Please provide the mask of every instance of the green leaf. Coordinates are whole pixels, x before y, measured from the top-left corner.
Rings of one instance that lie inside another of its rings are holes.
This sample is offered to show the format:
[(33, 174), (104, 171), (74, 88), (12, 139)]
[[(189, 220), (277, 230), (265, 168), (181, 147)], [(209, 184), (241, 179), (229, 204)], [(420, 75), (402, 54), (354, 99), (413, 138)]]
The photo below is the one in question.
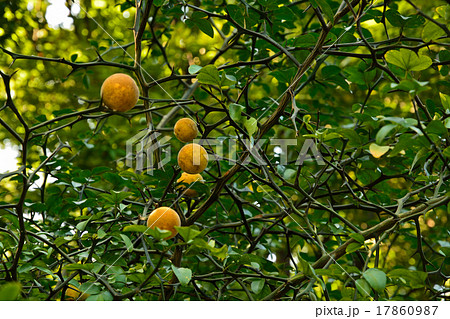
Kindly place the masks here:
[(273, 188), (268, 185), (258, 185), (256, 190), (257, 192), (266, 194), (270, 193), (274, 191)]
[(450, 96), (443, 93), (439, 92), (440, 99), (443, 106), (446, 110), (450, 110)]
[(347, 138), (349, 141), (349, 145), (351, 146), (360, 147), (362, 143), (360, 135), (354, 130), (350, 129), (338, 129), (340, 130), (335, 131), (345, 138)]
[[(432, 40), (435, 40), (441, 37), (441, 36), (445, 36), (446, 34), (445, 30), (444, 30), (433, 22), (429, 21), (425, 25), (422, 31), (422, 38), (424, 42), (428, 42)], [(445, 21), (442, 19), (437, 19), (436, 21), (441, 23), (445, 25)]]
[(197, 20), (195, 22), (196, 26), (197, 25), (201, 31), (207, 35), (212, 38), (214, 37), (214, 31), (212, 26), (209, 20), (201, 19)]
[(245, 107), (241, 105), (233, 103), (229, 105), (229, 110), (230, 116), (232, 120), (238, 123), (241, 121), (242, 116), (242, 112), (245, 111)]
[(188, 69), (189, 74), (194, 74), (200, 71), (202, 68), (201, 66), (193, 64), (194, 65), (190, 65)]
[(71, 62), (75, 62), (77, 60), (78, 54), (73, 54), (73, 56), (72, 54), (70, 58)]
[(214, 37), (214, 31), (211, 24), (209, 20), (205, 19), (204, 13), (196, 11), (192, 15), (190, 19), (186, 20), (186, 22), (187, 26), (192, 27), (192, 25), (194, 25), (198, 27), (201, 31), (207, 35), (212, 38)]
[(357, 289), (359, 293), (363, 296), (370, 296), (371, 289), (369, 285), (366, 280), (362, 279), (357, 279), (355, 283)]
[(259, 264), (260, 263), (254, 262), (252, 262), (250, 263), (252, 267), (258, 270), (262, 269), (261, 268)]
[(426, 281), (428, 274), (425, 272), (406, 269), (395, 269), (390, 271), (387, 276), (392, 279), (393, 279), (395, 283), (415, 289), (421, 288), (426, 286)]
[(382, 292), (385, 288), (387, 279), (386, 274), (382, 271), (378, 269), (372, 268), (366, 270), (363, 274), (364, 279), (365, 279), (374, 290), (378, 292)]
[[(79, 286), (79, 290), (86, 294), (93, 295), (99, 294), (101, 292), (100, 287), (96, 285), (91, 282), (86, 282), (82, 284)], [(78, 287), (78, 283), (74, 286)]]
[(334, 20), (334, 14), (330, 6), (326, 0), (310, 0), (311, 5), (315, 8), (318, 8), (320, 5), (320, 7), (325, 14), (329, 21), (333, 22)]
[(431, 66), (432, 62), (431, 58), (423, 55), (418, 55), (414, 52), (408, 49), (401, 49), (399, 50), (392, 50), (388, 51), (385, 55), (386, 61), (408, 71), (419, 71), (424, 70)]
[[(133, 195), (133, 193), (129, 192), (117, 192), (113, 190), (108, 194), (100, 194), (99, 196), (105, 200), (108, 203), (116, 205), (118, 204), (131, 195)], [(109, 178), (115, 178), (112, 176), (115, 176), (120, 179), (121, 179), (121, 177), (117, 175), (113, 174), (108, 175), (108, 173), (107, 173), (103, 175), (105, 176), (109, 176)]]
[(410, 128), (417, 125), (417, 120), (415, 119), (409, 118), (391, 117), (387, 117), (381, 116), (380, 119), (385, 121), (389, 121), (401, 125), (406, 128)]
[(111, 170), (110, 168), (102, 166), (98, 166), (100, 167), (96, 167), (92, 169), (92, 174), (94, 175), (98, 174), (102, 174), (103, 173)]
[(219, 72), (215, 66), (211, 65), (206, 65), (208, 66), (203, 67), (199, 72), (197, 79), (200, 83), (210, 85), (215, 85), (220, 86), (221, 82)]
[(224, 73), (226, 72), (222, 70), (220, 73), (220, 77), (221, 81), (220, 86), (222, 87), (226, 86), (230, 86), (234, 84), (235, 84), (236, 80), (237, 81), (235, 77), (231, 75)]
[(265, 7), (270, 8), (277, 8), (278, 4), (276, 3), (279, 1), (275, 0), (257, 0), (258, 3)]
[(395, 27), (401, 27), (405, 24), (405, 20), (403, 16), (400, 15), (398, 11), (391, 9), (390, 9), (385, 12), (385, 15), (390, 24)]
[(35, 266), (29, 263), (25, 263), (27, 264), (24, 264), (19, 267), (18, 266), (17, 272), (19, 273), (23, 273), (28, 272), (33, 269), (35, 268)]
[(251, 117), (251, 118), (245, 121), (245, 127), (249, 135), (249, 136), (253, 136), (253, 135), (257, 130), (258, 129), (257, 124), (257, 120), (255, 118)]
[(421, 92), (429, 89), (428, 83), (427, 81), (421, 82), (414, 79), (408, 80), (410, 79), (407, 79), (403, 80), (398, 83), (391, 83), (391, 88), (404, 91), (413, 94), (419, 93)]
[(404, 27), (412, 28), (416, 28), (422, 26), (424, 23), (424, 18), (418, 15), (406, 16), (401, 15), (398, 11), (391, 9), (387, 10), (385, 14), (387, 19), (391, 24), (391, 25), (395, 27), (406, 28)]
[(227, 245), (224, 245), (220, 248), (215, 248), (215, 244), (213, 240), (209, 241), (208, 243), (204, 240), (200, 238), (195, 238), (193, 242), (193, 245), (200, 248), (206, 249), (210, 251), (212, 255), (220, 259), (225, 259), (228, 254), (228, 249)]
[(450, 257), (450, 248), (448, 247), (441, 247), (440, 250), (441, 253), (448, 257)]
[(164, 4), (165, 0), (154, 0), (153, 3), (154, 6), (159, 7), (160, 7)]
[(38, 266), (36, 266), (36, 270), (37, 269), (41, 271), (46, 273), (51, 276), (55, 276), (53, 272), (50, 269)]
[(251, 283), (251, 289), (255, 294), (259, 294), (262, 290), (264, 287), (265, 283), (265, 279), (259, 279), (261, 280), (256, 280)]
[(376, 70), (372, 68), (371, 70), (371, 65), (364, 62), (360, 62), (357, 66), (350, 66), (346, 67), (343, 71), (348, 74), (347, 80), (354, 83), (361, 85), (367, 86), (374, 78), (376, 75)]
[(313, 269), (310, 263), (309, 263), (300, 256), (298, 256), (299, 262), (297, 265), (301, 273), (297, 274), (301, 276), (305, 275), (309, 277), (315, 277), (317, 276), (315, 272), (314, 267)]
[(445, 136), (448, 134), (448, 130), (445, 127), (442, 121), (437, 120), (433, 120), (427, 125), (426, 129), (427, 133), (431, 134), (435, 134), (441, 136)]
[(161, 240), (165, 238), (172, 233), (168, 230), (161, 230), (158, 228), (154, 229), (150, 228), (145, 225), (128, 225), (123, 228), (124, 233), (125, 232), (134, 232), (143, 233), (147, 235), (150, 235), (156, 239)]
[(291, 180), (292, 179), (296, 176), (297, 172), (296, 170), (292, 169), (288, 169), (290, 168), (286, 169), (283, 173), (283, 178), (287, 180)]
[(236, 21), (239, 25), (245, 28), (249, 28), (255, 25), (259, 20), (259, 14), (252, 10), (245, 10), (244, 7), (236, 5), (231, 4), (226, 6), (226, 10), (230, 15), (232, 19)]
[(324, 77), (325, 78), (329, 78), (333, 76), (338, 75), (341, 71), (341, 70), (338, 66), (332, 65), (326, 65), (328, 66), (323, 67), (321, 71), (321, 72)]
[(174, 273), (178, 279), (182, 286), (187, 286), (190, 281), (192, 277), (192, 272), (190, 269), (186, 268), (179, 268), (173, 265), (171, 265), (172, 269)]
[(292, 79), (295, 76), (297, 69), (294, 67), (286, 69), (278, 69), (270, 72), (269, 75), (273, 76), (274, 77), (281, 83), (286, 83), (286, 84), (290, 83)]
[(416, 153), (413, 161), (411, 165), (410, 172), (411, 173), (416, 164), (419, 160), (427, 155), (427, 148), (423, 147), (417, 152)]
[(82, 77), (82, 82), (85, 88), (88, 89), (90, 88), (90, 78), (87, 74)]
[(133, 250), (133, 244), (129, 237), (124, 234), (120, 234), (120, 235), (122, 238), (126, 246), (128, 252), (134, 251)]
[(196, 237), (202, 233), (202, 232), (199, 231), (191, 227), (194, 227), (192, 226), (187, 226), (189, 227), (183, 226), (181, 227), (175, 227), (176, 229), (186, 242), (188, 242)]
[(349, 236), (350, 237), (357, 241), (358, 243), (363, 244), (365, 240), (363, 235), (358, 233), (353, 233), (349, 234)]
[(148, 233), (149, 228), (145, 225), (127, 225), (129, 226), (125, 226), (123, 229), (124, 232), (132, 232), (145, 233), (149, 234)]
[(96, 295), (92, 295), (87, 298), (86, 300), (89, 301), (113, 301), (114, 298), (113, 297), (109, 291), (104, 291), (101, 293)]
[(216, 248), (214, 247), (210, 249), (212, 255), (222, 260), (226, 258), (228, 254), (228, 249), (227, 245), (224, 245), (220, 248)]
[(131, 192), (127, 192), (117, 191), (112, 190), (111, 193), (112, 194), (116, 204), (118, 204), (131, 195), (133, 195), (133, 193)]
[(59, 237), (54, 240), (54, 244), (58, 247), (59, 247), (64, 244), (66, 244), (66, 243), (71, 241), (72, 239), (71, 237), (70, 239), (67, 237)]
[(450, 20), (450, 5), (444, 5), (436, 8), (436, 12), (443, 18), (447, 21)]
[(352, 253), (360, 249), (361, 247), (361, 243), (357, 242), (359, 243), (350, 243), (346, 248), (346, 253)]
[(20, 283), (16, 282), (10, 282), (5, 284), (0, 287), (0, 301), (16, 301), (19, 296), (22, 288)]
[(77, 224), (76, 229), (77, 229), (81, 232), (83, 232), (85, 229), (87, 225), (90, 220), (91, 219), (87, 219), (89, 220), (83, 221)]
[(377, 132), (376, 137), (376, 143), (378, 144), (382, 144), (383, 141), (386, 136), (390, 131), (396, 127), (397, 127), (397, 124), (389, 124), (384, 126)]
[(295, 38), (293, 42), (293, 46), (298, 47), (303, 47), (301, 48), (314, 46), (317, 42), (317, 37), (313, 35), (316, 35), (314, 34), (306, 34)]
[(68, 264), (63, 268), (69, 271), (76, 270), (85, 270), (90, 271), (95, 268), (93, 263), (80, 264), (78, 263), (71, 263), (73, 264)]
[(446, 148), (445, 148), (443, 152), (443, 155), (447, 157), (448, 158), (450, 158), (450, 146)]

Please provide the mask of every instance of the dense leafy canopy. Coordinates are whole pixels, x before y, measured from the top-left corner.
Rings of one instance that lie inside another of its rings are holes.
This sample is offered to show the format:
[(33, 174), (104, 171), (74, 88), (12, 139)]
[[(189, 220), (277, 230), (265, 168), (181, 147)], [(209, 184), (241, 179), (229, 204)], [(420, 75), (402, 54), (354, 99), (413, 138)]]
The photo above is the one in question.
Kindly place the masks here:
[[(126, 0), (65, 0), (68, 23), (51, 26), (52, 10), (65, 1), (9, 0), (0, 2), (0, 144), (18, 146), (17, 170), (0, 173), (0, 299), (47, 300), (65, 299), (69, 284), (90, 295), (87, 300), (439, 300), (448, 298), (450, 273), (448, 231), (450, 155), (449, 6), (445, 1), (285, 0), (228, 1)], [(176, 181), (182, 175), (175, 156), (183, 144), (174, 138), (172, 128), (181, 117), (195, 118), (210, 159), (203, 182), (192, 185), (200, 196), (193, 198), (183, 197)], [(134, 76), (141, 90), (138, 105), (126, 113), (109, 112), (101, 105), (99, 90), (104, 79), (117, 71)], [(183, 221), (177, 237), (166, 241), (167, 232), (145, 227), (148, 214), (158, 206), (172, 206)], [(129, 142), (155, 144), (147, 156), (152, 161), (168, 160), (155, 170), (136, 166), (136, 158), (126, 152)]]

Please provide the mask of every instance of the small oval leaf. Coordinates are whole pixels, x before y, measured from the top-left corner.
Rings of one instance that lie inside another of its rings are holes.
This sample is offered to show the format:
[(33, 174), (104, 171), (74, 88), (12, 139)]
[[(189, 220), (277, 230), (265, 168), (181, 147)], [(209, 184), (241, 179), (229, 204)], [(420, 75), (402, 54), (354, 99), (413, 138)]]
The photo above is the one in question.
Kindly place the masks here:
[(378, 292), (382, 292), (385, 288), (387, 279), (386, 274), (382, 271), (378, 269), (372, 268), (370, 268), (363, 273), (364, 278), (374, 290)]
[(190, 281), (192, 277), (192, 272), (190, 269), (186, 268), (179, 268), (173, 265), (171, 266), (174, 273), (178, 279), (181, 284), (181, 285), (186, 286)]
[(389, 146), (381, 146), (374, 143), (372, 143), (369, 148), (369, 150), (372, 156), (376, 158), (379, 158), (389, 151)]

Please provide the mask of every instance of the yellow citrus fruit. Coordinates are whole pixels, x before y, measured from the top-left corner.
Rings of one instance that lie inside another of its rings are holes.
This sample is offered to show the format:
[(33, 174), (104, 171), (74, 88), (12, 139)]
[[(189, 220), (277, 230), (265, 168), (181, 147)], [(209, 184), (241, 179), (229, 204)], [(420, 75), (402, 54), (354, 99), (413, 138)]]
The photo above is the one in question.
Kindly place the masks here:
[(186, 143), (190, 142), (194, 139), (195, 139), (198, 133), (197, 125), (196, 124), (192, 119), (188, 118), (183, 118), (179, 120), (175, 123), (174, 129), (174, 133), (177, 139), (181, 141)]
[(112, 75), (105, 80), (102, 85), (100, 95), (101, 93), (102, 103), (110, 109), (115, 111), (124, 112), (129, 110), (133, 108), (136, 104), (139, 98), (139, 89), (134, 80), (128, 75), (121, 73), (117, 73)]
[[(181, 176), (177, 181), (178, 183), (182, 183), (191, 184), (195, 182), (203, 182), (203, 177), (199, 174), (190, 174), (183, 172)], [(198, 196), (198, 192), (196, 190), (188, 188), (189, 189), (187, 189), (183, 191), (183, 195), (187, 196), (188, 197), (196, 197)], [(185, 189), (184, 185), (180, 185), (176, 188)]]
[(169, 230), (172, 234), (167, 236), (165, 239), (170, 239), (176, 236), (178, 232), (174, 227), (177, 226), (181, 226), (181, 221), (176, 211), (168, 207), (159, 207), (152, 212), (149, 216), (147, 222), (147, 227), (154, 229), (157, 227), (162, 230)]
[(178, 155), (178, 164), (183, 171), (190, 174), (197, 174), (202, 172), (206, 168), (208, 160), (208, 155), (205, 149), (201, 145), (194, 143), (185, 145), (179, 152)]
[(85, 301), (90, 295), (86, 293), (82, 293), (79, 289), (72, 285), (69, 285), (66, 290), (65, 295), (65, 300), (72, 301), (77, 301), (77, 300), (81, 301)]

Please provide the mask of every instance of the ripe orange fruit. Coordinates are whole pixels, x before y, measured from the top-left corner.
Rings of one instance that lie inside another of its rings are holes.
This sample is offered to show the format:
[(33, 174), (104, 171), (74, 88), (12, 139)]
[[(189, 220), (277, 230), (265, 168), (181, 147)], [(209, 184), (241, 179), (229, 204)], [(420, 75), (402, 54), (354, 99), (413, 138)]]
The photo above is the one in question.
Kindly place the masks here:
[(181, 221), (176, 211), (168, 207), (159, 207), (153, 211), (149, 216), (147, 222), (147, 227), (154, 229), (157, 227), (162, 230), (169, 230), (172, 234), (166, 237), (165, 239), (170, 239), (176, 236), (178, 232), (174, 227), (177, 226), (181, 226)]
[(178, 159), (178, 164), (183, 171), (190, 174), (197, 174), (202, 172), (206, 168), (208, 161), (208, 155), (205, 149), (200, 145), (195, 143), (191, 143), (186, 145), (179, 151), (177, 161)]
[(197, 136), (198, 132), (197, 126), (196, 124), (192, 119), (188, 118), (183, 118), (179, 120), (175, 123), (174, 129), (174, 133), (177, 139), (183, 142), (187, 143), (192, 141)]
[(84, 301), (91, 295), (84, 293), (82, 293), (79, 289), (72, 285), (69, 285), (66, 290), (65, 295), (65, 300), (72, 301)]
[(129, 75), (121, 73), (116, 73), (107, 78), (103, 83), (100, 92), (103, 104), (112, 110), (120, 112), (124, 112), (129, 110), (133, 108), (136, 104), (139, 98), (139, 89), (134, 80)]
[[(203, 177), (199, 174), (190, 174), (183, 172), (181, 176), (177, 181), (177, 183), (181, 183), (191, 184), (195, 182), (203, 182)], [(183, 191), (183, 195), (187, 196), (188, 197), (196, 197), (198, 196), (198, 192), (196, 190), (192, 189), (187, 189)], [(176, 188), (185, 189), (184, 185), (180, 185)]]

